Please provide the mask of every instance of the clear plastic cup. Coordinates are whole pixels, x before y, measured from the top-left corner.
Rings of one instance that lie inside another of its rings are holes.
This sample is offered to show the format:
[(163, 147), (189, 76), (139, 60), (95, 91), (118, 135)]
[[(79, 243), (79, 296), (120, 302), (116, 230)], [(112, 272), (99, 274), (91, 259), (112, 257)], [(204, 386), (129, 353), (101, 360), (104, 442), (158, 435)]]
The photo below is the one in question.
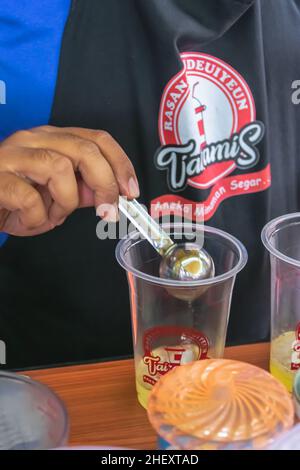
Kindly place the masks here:
[(189, 224), (178, 224), (163, 224), (164, 229), (175, 236), (177, 243), (183, 231), (182, 241), (189, 240), (195, 231), (202, 235), (203, 247), (212, 257), (215, 265), (215, 276), (206, 280), (188, 282), (159, 278), (160, 257), (146, 239), (141, 238), (138, 232), (132, 232), (118, 244), (116, 251), (117, 260), (127, 273), (130, 295), (137, 391), (138, 399), (142, 406), (146, 407), (149, 393), (160, 377), (176, 366), (199, 359), (223, 357), (233, 287), (236, 275), (245, 266), (247, 259), (247, 251), (237, 239), (221, 230), (203, 225)]
[(50, 449), (67, 444), (69, 426), (67, 412), (63, 403), (56, 394), (47, 387), (26, 377), (17, 374), (6, 372), (0, 372), (0, 450), (35, 450)]
[(295, 213), (280, 217), (268, 223), (264, 228), (262, 232), (262, 241), (270, 254), (271, 268), (271, 346), (270, 367), (271, 373), (281, 381), (291, 393), (295, 373), (300, 367), (300, 250), (300, 213)]

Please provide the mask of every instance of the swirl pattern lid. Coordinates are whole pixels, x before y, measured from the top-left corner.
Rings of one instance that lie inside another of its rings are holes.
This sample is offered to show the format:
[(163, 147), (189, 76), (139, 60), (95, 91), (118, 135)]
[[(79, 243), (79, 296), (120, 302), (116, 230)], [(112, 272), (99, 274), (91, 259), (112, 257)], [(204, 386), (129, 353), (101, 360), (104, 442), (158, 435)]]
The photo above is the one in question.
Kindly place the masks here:
[(280, 432), (292, 426), (294, 418), (294, 412), (292, 399), (282, 384), (277, 381), (271, 374), (255, 366), (237, 361), (221, 359), (207, 359), (184, 365), (174, 369), (160, 379), (154, 388), (149, 398), (148, 413), (150, 421), (160, 436), (177, 448), (181, 449), (214, 448), (224, 448), (233, 443), (237, 447), (259, 448), (266, 445)]

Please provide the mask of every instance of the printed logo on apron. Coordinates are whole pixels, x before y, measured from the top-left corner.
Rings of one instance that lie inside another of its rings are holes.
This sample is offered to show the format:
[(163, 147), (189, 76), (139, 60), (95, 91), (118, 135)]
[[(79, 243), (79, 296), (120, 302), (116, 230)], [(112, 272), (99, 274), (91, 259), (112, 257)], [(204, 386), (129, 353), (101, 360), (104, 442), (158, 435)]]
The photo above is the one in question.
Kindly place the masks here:
[[(230, 66), (221, 60), (204, 53), (181, 53), (183, 68), (167, 85), (162, 96), (159, 114), (159, 135), (162, 146), (155, 155), (155, 163), (158, 170), (165, 171), (170, 194), (163, 195), (152, 201), (152, 216), (163, 215), (171, 211), (176, 214), (176, 206), (180, 210), (182, 204), (190, 204), (191, 213), (187, 215), (192, 220), (196, 218), (197, 210), (203, 211), (202, 217), (206, 220), (211, 218), (223, 200), (233, 196), (266, 190), (271, 185), (270, 164), (262, 170), (254, 171), (260, 157), (257, 145), (264, 137), (264, 124), (256, 120), (255, 103), (251, 92), (244, 78)], [(205, 197), (200, 197), (197, 202), (182, 197), (179, 193), (189, 187), (201, 191), (206, 190)], [(201, 206), (199, 210), (199, 200), (201, 200)]]

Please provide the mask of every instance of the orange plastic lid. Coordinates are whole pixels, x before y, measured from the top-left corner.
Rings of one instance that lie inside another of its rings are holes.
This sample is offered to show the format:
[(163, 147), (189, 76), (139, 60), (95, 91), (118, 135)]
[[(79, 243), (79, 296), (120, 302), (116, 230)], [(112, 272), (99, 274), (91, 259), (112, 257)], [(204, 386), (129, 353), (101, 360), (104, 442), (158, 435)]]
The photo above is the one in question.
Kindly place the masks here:
[(280, 432), (292, 426), (294, 418), (294, 412), (292, 400), (285, 387), (266, 371), (249, 364), (231, 360), (219, 359), (208, 359), (187, 364), (174, 369), (160, 379), (150, 394), (148, 405), (148, 415), (151, 423), (159, 435), (172, 445), (180, 449), (223, 448), (228, 447), (228, 443), (235, 444), (235, 448), (243, 447), (258, 448), (265, 446)]

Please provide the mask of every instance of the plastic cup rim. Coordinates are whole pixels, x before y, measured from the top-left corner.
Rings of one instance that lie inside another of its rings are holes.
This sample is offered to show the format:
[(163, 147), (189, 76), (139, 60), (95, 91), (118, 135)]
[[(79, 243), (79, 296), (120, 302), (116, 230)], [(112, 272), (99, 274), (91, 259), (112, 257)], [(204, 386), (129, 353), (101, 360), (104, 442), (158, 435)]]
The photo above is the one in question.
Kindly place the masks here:
[(261, 239), (263, 244), (270, 254), (283, 261), (296, 267), (300, 267), (300, 261), (290, 257), (284, 254), (276, 248), (273, 245), (270, 240), (274, 234), (280, 230), (279, 225), (283, 222), (295, 219), (295, 223), (300, 223), (300, 212), (293, 213), (280, 216), (268, 222), (263, 228), (261, 234)]
[[(248, 258), (247, 250), (242, 243), (234, 236), (222, 230), (206, 225), (201, 225), (194, 223), (185, 223), (184, 226), (186, 228), (190, 227), (196, 229), (202, 230), (206, 232), (218, 235), (223, 238), (230, 241), (234, 245), (238, 252), (239, 259), (235, 266), (228, 271), (220, 275), (215, 276), (211, 278), (193, 281), (184, 281), (161, 278), (147, 274), (133, 267), (128, 263), (126, 261), (122, 255), (122, 249), (124, 245), (129, 239), (132, 240), (140, 234), (136, 229), (130, 233), (119, 241), (116, 248), (116, 258), (118, 262), (125, 270), (146, 281), (163, 286), (176, 287), (191, 287), (206, 286), (218, 283), (234, 277), (243, 269), (247, 262)], [(165, 228), (182, 228), (183, 224), (178, 223), (171, 224), (170, 223), (161, 225)], [(138, 241), (142, 240), (138, 237)]]

